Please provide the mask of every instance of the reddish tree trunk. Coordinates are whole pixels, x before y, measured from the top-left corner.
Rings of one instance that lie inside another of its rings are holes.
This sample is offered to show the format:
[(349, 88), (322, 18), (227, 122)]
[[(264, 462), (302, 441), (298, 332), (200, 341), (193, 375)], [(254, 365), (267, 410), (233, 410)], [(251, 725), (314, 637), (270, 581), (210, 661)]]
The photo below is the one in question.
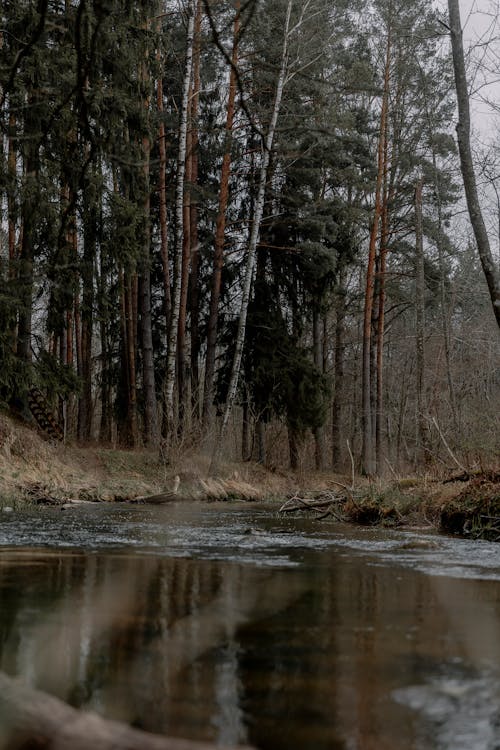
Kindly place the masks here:
[(235, 112), (236, 82), (236, 68), (238, 60), (238, 42), (240, 23), (240, 2), (237, 0), (234, 24), (232, 59), (225, 129), (226, 146), (223, 157), (221, 176), (214, 248), (214, 255), (208, 324), (203, 406), (203, 426), (206, 431), (211, 425), (212, 406), (214, 395), (214, 384), (219, 305), (220, 298), (222, 270), (224, 261), (224, 245), (231, 165), (232, 134)]
[(375, 282), (375, 266), (378, 231), (383, 203), (382, 189), (384, 170), (384, 159), (386, 126), (388, 111), (388, 100), (390, 76), (391, 35), (389, 30), (387, 40), (384, 76), (384, 86), (380, 119), (380, 126), (378, 148), (378, 165), (375, 195), (375, 204), (374, 215), (371, 229), (365, 291), (363, 337), (362, 382), (363, 465), (363, 472), (369, 476), (376, 472), (374, 444), (374, 424), (372, 407), (371, 358), (372, 318), (374, 302)]

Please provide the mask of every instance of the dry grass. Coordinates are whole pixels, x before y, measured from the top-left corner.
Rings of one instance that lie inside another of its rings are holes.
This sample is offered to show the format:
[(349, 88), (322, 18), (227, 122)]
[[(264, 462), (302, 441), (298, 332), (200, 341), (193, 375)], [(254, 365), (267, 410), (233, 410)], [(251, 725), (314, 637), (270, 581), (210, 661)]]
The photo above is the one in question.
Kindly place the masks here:
[[(176, 474), (180, 477), (179, 499), (212, 500), (282, 500), (295, 494), (305, 497), (324, 492), (342, 492), (338, 484), (350, 486), (352, 478), (326, 472), (295, 472), (267, 468), (257, 464), (229, 462), (222, 464), (216, 478), (209, 475), (210, 455), (185, 448), (170, 465), (165, 466), (154, 452), (143, 450), (130, 451), (93, 446), (82, 448), (51, 443), (38, 433), (0, 413), (0, 505), (47, 499), (57, 502), (73, 499), (120, 501), (171, 492)], [(377, 509), (381, 518), (394, 517), (406, 523), (430, 522), (438, 526), (444, 509), (454, 502), (467, 485), (460, 481), (443, 483), (443, 477), (395, 477), (390, 481), (371, 481), (355, 477), (356, 510), (360, 504)]]
[(129, 500), (139, 496), (153, 495), (171, 491), (175, 475), (180, 475), (179, 497), (189, 499), (227, 500), (232, 499), (257, 500), (279, 498), (298, 489), (298, 479), (293, 474), (274, 472), (257, 465), (229, 463), (222, 465), (218, 477), (209, 476), (210, 459), (208, 455), (186, 452), (168, 467), (160, 462), (156, 453), (145, 450), (131, 451), (93, 446), (83, 448), (52, 443), (33, 430), (0, 413), (0, 499), (9, 503), (25, 498), (46, 496), (63, 501), (74, 498), (107, 501)]

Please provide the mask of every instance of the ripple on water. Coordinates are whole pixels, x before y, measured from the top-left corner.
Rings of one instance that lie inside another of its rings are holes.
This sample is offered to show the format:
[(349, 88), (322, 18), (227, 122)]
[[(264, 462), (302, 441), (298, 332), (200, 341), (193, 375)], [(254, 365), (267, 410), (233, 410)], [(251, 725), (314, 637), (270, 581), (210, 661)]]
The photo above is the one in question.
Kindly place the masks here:
[(432, 534), (369, 528), (356, 528), (316, 522), (312, 519), (277, 517), (275, 509), (248, 506), (215, 508), (204, 505), (185, 506), (178, 505), (165, 508), (110, 506), (78, 506), (63, 512), (57, 509), (45, 508), (32, 512), (8, 514), (0, 518), (0, 546), (47, 547), (85, 549), (133, 549), (150, 554), (224, 560), (256, 565), (300, 566), (304, 551), (337, 550), (338, 554), (352, 553), (365, 556), (369, 565), (388, 565), (409, 568), (427, 575), (480, 580), (500, 580), (500, 546), (494, 543), (451, 538)]

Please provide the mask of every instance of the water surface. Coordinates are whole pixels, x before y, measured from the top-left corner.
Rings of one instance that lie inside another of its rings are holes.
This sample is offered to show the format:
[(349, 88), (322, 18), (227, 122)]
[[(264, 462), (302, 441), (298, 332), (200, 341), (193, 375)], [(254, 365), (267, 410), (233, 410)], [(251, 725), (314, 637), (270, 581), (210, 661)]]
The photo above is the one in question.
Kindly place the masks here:
[(498, 750), (500, 743), (500, 546), (417, 533), (344, 527), (328, 521), (278, 516), (273, 507), (236, 504), (176, 504), (160, 508), (95, 505), (0, 515), (0, 668), (72, 703), (155, 732), (225, 744), (247, 742), (259, 748), (374, 750)]

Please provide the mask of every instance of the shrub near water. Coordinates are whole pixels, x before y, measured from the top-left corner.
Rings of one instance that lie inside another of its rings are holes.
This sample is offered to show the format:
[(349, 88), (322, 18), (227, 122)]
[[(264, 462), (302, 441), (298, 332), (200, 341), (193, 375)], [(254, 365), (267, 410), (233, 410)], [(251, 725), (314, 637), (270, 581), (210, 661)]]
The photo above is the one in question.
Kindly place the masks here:
[(474, 478), (462, 492), (443, 507), (441, 511), (440, 529), (448, 533), (466, 535), (477, 539), (500, 540), (500, 472), (488, 472)]

